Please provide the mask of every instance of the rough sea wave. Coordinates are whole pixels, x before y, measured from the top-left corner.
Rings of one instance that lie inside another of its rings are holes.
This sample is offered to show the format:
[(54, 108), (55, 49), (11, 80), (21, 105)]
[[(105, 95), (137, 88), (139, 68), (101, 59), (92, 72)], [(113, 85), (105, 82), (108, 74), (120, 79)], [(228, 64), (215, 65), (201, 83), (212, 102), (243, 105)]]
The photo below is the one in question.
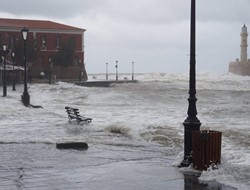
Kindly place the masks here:
[[(76, 141), (85, 140), (92, 146), (98, 146), (105, 147), (105, 152), (98, 152), (104, 160), (95, 160), (97, 152), (93, 151), (90, 155), (92, 159), (86, 160), (86, 165), (97, 165), (112, 161), (117, 162), (124, 159), (138, 160), (169, 159), (169, 157), (179, 160), (183, 152), (183, 122), (187, 116), (188, 99), (188, 74), (147, 73), (149, 74), (136, 74), (134, 78), (140, 82), (133, 84), (116, 84), (109, 88), (103, 88), (97, 87), (89, 88), (63, 82), (59, 82), (55, 85), (41, 84), (29, 84), (29, 89), (32, 104), (43, 106), (39, 109), (24, 108), (20, 101), (20, 97), (23, 89), (21, 85), (17, 85), (17, 91), (9, 92), (7, 98), (0, 98), (1, 108), (0, 145), (12, 146), (16, 150), (20, 146), (31, 144), (47, 149), (44, 143), (52, 146), (57, 142), (72, 140)], [(241, 189), (249, 188), (250, 158), (249, 144), (250, 132), (249, 128), (250, 98), (250, 77), (243, 77), (230, 74), (221, 75), (209, 73), (197, 74), (197, 103), (198, 117), (202, 123), (201, 128), (223, 131), (222, 162), (218, 170), (203, 172), (200, 180), (204, 182), (213, 180)], [(81, 115), (93, 118), (93, 122), (85, 126), (80, 126), (75, 123), (69, 125), (64, 106), (71, 106), (79, 109)], [(105, 80), (105, 74), (95, 74), (95, 80)], [(8, 155), (1, 158), (2, 163), (10, 164)], [(121, 74), (121, 78), (125, 77), (130, 78), (130, 74)], [(115, 151), (119, 151), (119, 156), (112, 156)], [(115, 75), (110, 75), (110, 79), (114, 79)], [(1, 151), (7, 151), (6, 147)], [(16, 156), (21, 156), (18, 152)], [(111, 158), (107, 160), (106, 156)]]

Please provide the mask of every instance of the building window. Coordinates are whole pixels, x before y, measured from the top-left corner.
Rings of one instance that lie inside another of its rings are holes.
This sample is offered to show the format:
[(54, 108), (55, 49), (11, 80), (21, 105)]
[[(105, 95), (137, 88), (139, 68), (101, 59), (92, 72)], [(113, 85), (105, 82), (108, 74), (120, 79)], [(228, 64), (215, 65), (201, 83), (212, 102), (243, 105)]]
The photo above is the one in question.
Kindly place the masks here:
[(45, 59), (43, 57), (39, 57), (38, 59), (38, 63), (41, 64), (43, 63), (43, 59)]
[(46, 50), (46, 37), (44, 36), (42, 36), (41, 41), (42, 46), (41, 44), (41, 50)]
[(73, 36), (72, 35), (69, 39), (69, 41), (71, 44), (74, 49), (75, 47), (75, 37)]
[(60, 37), (56, 37), (56, 50), (60, 50), (61, 48), (61, 38)]
[(79, 63), (79, 58), (78, 57), (74, 57), (74, 63), (73, 61), (74, 65), (78, 65)]
[(15, 36), (13, 35), (11, 35), (9, 39), (9, 45), (8, 46), (12, 49), (14, 49), (15, 43)]

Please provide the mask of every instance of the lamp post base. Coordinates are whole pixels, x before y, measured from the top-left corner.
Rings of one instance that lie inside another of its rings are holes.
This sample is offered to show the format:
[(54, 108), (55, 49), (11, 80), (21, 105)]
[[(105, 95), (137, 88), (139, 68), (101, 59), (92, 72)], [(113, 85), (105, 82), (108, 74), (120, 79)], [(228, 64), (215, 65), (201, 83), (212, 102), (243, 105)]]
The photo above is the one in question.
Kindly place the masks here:
[(24, 92), (21, 98), (22, 98), (22, 102), (25, 107), (26, 105), (26, 107), (30, 105), (30, 96), (28, 92)]
[(4, 85), (3, 88), (3, 97), (6, 97), (7, 95), (7, 86)]
[(179, 167), (188, 167), (192, 162), (192, 153), (193, 149), (192, 144), (192, 132), (195, 131), (199, 131), (200, 129), (201, 124), (198, 118), (191, 118), (193, 119), (188, 118), (184, 121), (183, 126), (184, 124), (184, 158)]
[(192, 163), (191, 156), (188, 158), (184, 158), (182, 162), (177, 166), (180, 168), (185, 167), (189, 167), (191, 164)]
[(13, 83), (12, 91), (16, 91), (15, 84)]

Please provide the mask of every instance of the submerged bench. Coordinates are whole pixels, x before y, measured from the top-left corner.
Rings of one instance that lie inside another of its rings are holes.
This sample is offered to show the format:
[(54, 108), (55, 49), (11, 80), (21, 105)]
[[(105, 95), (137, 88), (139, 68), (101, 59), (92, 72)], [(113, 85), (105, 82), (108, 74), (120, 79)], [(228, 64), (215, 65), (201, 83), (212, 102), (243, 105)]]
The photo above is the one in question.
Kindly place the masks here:
[(92, 118), (84, 117), (79, 114), (79, 109), (70, 107), (65, 107), (66, 111), (68, 115), (68, 118), (70, 123), (75, 120), (78, 123), (76, 124), (85, 123), (90, 123), (92, 122)]
[(62, 143), (56, 143), (56, 148), (59, 149), (70, 149), (83, 150), (87, 150), (88, 148), (88, 144), (85, 142), (66, 142)]

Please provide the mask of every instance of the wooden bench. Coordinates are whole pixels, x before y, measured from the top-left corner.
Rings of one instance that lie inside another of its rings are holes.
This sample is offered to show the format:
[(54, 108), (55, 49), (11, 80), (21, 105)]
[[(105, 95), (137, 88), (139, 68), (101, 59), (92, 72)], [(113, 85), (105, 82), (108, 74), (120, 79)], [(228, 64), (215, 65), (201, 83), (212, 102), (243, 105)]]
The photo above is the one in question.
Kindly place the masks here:
[(70, 107), (65, 107), (66, 111), (68, 115), (68, 118), (70, 123), (75, 120), (78, 123), (76, 124), (85, 123), (90, 123), (92, 122), (92, 118), (84, 117), (79, 114), (79, 109)]

